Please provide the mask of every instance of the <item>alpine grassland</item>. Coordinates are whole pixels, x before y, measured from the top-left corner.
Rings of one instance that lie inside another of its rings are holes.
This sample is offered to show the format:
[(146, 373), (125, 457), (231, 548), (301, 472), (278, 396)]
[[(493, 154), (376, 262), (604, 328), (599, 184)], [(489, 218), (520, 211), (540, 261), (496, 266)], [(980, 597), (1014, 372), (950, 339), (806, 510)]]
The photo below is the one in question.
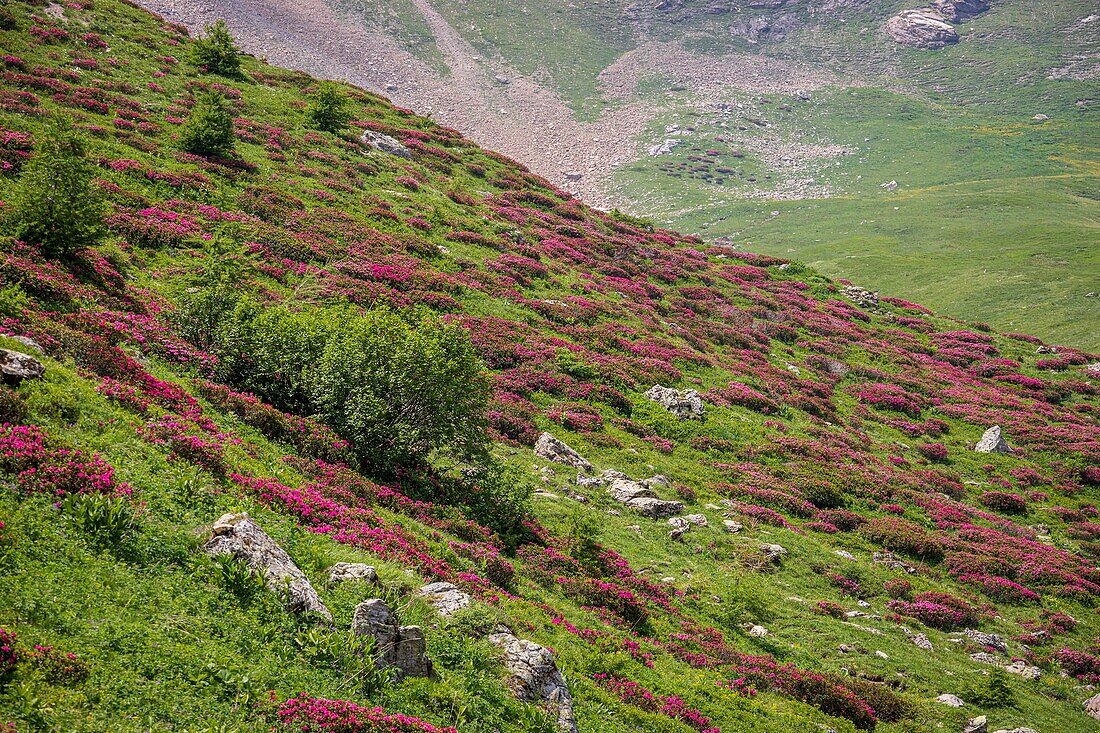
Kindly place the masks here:
[[(373, 93), (274, 67), (241, 52), (219, 24), (196, 37), (123, 0), (77, 0), (62, 5), (14, 1), (0, 11), (0, 731), (405, 733), (443, 731), (787, 733), (955, 731), (982, 714), (991, 728), (1066, 733), (1095, 730), (1100, 676), (1099, 365), (1070, 329), (1062, 346), (1034, 323), (1011, 331), (942, 314), (882, 287), (877, 296), (803, 263), (832, 261), (790, 234), (799, 220), (824, 238), (859, 240), (859, 228), (821, 222), (812, 207), (864, 207), (866, 218), (888, 218), (895, 236), (932, 236), (907, 185), (870, 202), (826, 200), (746, 208), (744, 218), (778, 254), (678, 233), (634, 215), (594, 210), (522, 166)], [(948, 171), (912, 171), (913, 190), (996, 247), (989, 267), (1013, 257), (1042, 268), (995, 216), (1025, 196), (1067, 201), (1087, 193), (1071, 162), (1012, 163), (1044, 186), (996, 185), (996, 164), (983, 157), (970, 178)], [(1038, 148), (1055, 133), (1021, 122), (1015, 138), (954, 117), (941, 122), (949, 140), (1027, 140)], [(1066, 211), (1055, 257), (1083, 257), (1085, 219)], [(65, 209), (50, 205), (49, 171), (67, 171)], [(901, 104), (884, 92), (856, 91), (878, 106)], [(861, 247), (899, 247), (879, 229)], [(963, 223), (959, 200), (978, 209)]]

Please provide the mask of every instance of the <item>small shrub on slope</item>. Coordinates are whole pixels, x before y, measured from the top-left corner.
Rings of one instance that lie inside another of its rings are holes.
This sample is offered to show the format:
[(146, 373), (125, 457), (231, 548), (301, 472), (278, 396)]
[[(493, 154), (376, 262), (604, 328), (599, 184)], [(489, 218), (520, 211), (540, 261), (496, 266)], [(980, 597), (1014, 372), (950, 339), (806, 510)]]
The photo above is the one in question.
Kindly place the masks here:
[(234, 149), (234, 139), (233, 118), (224, 97), (216, 91), (205, 91), (198, 96), (187, 121), (180, 131), (179, 144), (184, 151), (195, 155), (223, 157), (232, 153)]
[(344, 129), (352, 118), (352, 114), (348, 107), (348, 99), (336, 84), (322, 83), (315, 94), (311, 98), (306, 112), (307, 122), (310, 126), (323, 131), (335, 133)]
[(98, 189), (91, 185), (96, 169), (87, 156), (83, 139), (74, 132), (67, 121), (59, 121), (51, 125), (24, 170), (10, 200), (7, 227), (16, 238), (39, 245), (48, 257), (65, 257), (100, 240), (104, 234), (105, 203)]
[(194, 40), (191, 51), (191, 59), (193, 63), (208, 72), (225, 76), (237, 76), (240, 72), (240, 54), (224, 20), (219, 20), (212, 24), (204, 27), (205, 37)]

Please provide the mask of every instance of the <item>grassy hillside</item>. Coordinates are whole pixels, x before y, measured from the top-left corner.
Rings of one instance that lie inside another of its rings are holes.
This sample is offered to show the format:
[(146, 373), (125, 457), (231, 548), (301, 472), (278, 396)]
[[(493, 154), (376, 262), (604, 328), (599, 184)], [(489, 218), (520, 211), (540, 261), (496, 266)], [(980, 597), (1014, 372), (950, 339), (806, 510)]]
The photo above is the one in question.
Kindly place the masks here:
[[(1096, 727), (1082, 706), (1100, 675), (1096, 499), (1100, 446), (1095, 355), (945, 317), (897, 297), (872, 302), (803, 264), (717, 245), (588, 208), (521, 167), (374, 95), (344, 86), (353, 119), (334, 134), (306, 125), (318, 82), (244, 57), (239, 76), (214, 76), (188, 61), (194, 43), (182, 30), (122, 1), (54, 6), (9, 2), (0, 12), (0, 193), (7, 230), (54, 122), (66, 116), (84, 138), (105, 208), (106, 235), (94, 247), (51, 250), (6, 235), (0, 247), (0, 347), (32, 355), (45, 374), (0, 389), (0, 731), (554, 731), (549, 714), (511, 694), (499, 649), (481, 636), (499, 622), (554, 653), (582, 731), (915, 731), (959, 729), (967, 718), (986, 713), (993, 727), (1082, 732)], [(379, 363), (407, 348), (354, 350), (360, 323), (387, 322), (396, 345), (425, 340), (420, 358), (401, 361), (389, 400), (399, 407), (485, 384), (489, 402), (450, 431), (465, 436), (484, 423), (488, 452), (424, 451), (393, 462), (408, 415), (396, 418), (393, 443), (354, 430), (356, 415), (389, 406), (360, 399)], [(245, 511), (295, 560), (333, 614), (333, 627), (294, 615), (241, 564), (214, 559), (201, 550), (215, 519)], [(655, 492), (707, 521), (673, 540), (668, 523), (637, 514), (570, 467), (535, 456), (532, 447), (542, 430), (563, 439), (594, 465), (639, 479), (664, 475)], [(435, 677), (394, 679), (347, 633), (356, 605), (383, 597), (403, 624), (423, 627)], [(233, 113), (234, 152), (221, 158), (182, 152), (180, 139), (213, 90)], [(452, 582), (476, 598), (472, 609), (445, 621), (414, 591), (434, 579)], [(704, 417), (683, 421), (644, 395), (655, 384), (699, 391)], [(326, 585), (329, 567), (340, 561), (375, 565), (380, 584)], [(989, 426), (1001, 425), (1013, 453), (972, 450)], [(463, 346), (476, 353), (479, 378), (448, 371)], [(389, 136), (402, 156), (370, 146), (374, 134)], [(967, 700), (958, 710), (934, 700), (945, 692)], [(1027, 174), (1061, 175), (1050, 162)], [(791, 207), (777, 221), (814, 214)], [(455, 338), (448, 352), (428, 336)], [(894, 192), (900, 218), (908, 189)]]
[[(653, 43), (678, 42), (705, 59), (740, 51), (835, 75), (858, 89), (824, 89), (807, 105), (796, 97), (737, 93), (737, 59), (697, 79), (680, 68), (644, 76), (636, 97), (662, 111), (657, 120), (626, 144), (638, 159), (615, 174), (611, 195), (629, 210), (706, 237), (731, 236), (750, 250), (802, 260), (829, 274), (917, 300), (957, 317), (985, 321), (1003, 330), (1025, 330), (1095, 350), (1100, 267), (1096, 262), (1098, 164), (1096, 82), (1087, 60), (1097, 53), (1097, 33), (1085, 20), (1096, 8), (1078, 0), (1043, 3), (1003, 0), (990, 11), (959, 25), (962, 42), (937, 52), (907, 49), (892, 42), (881, 29), (887, 17), (915, 3), (855, 3), (821, 12), (819, 3), (787, 2), (777, 9), (699, 0), (663, 4), (620, 0), (576, 3), (439, 0), (432, 5), (488, 59), (499, 59), (557, 92), (581, 119), (594, 119), (611, 104), (598, 75), (629, 52)], [(729, 30), (758, 18), (793, 17), (793, 27), (782, 36), (749, 37)], [(666, 126), (693, 127), (683, 146), (653, 159), (645, 151), (667, 139)], [(845, 147), (851, 155), (807, 157), (806, 144)], [(733, 89), (715, 96), (708, 85), (725, 72)], [(883, 196), (879, 185), (895, 179), (903, 190), (897, 197)], [(787, 214), (759, 227), (759, 212), (778, 210)], [(716, 102), (743, 107), (731, 115), (714, 112)], [(909, 203), (895, 214), (896, 197)], [(1040, 113), (1051, 119), (1043, 124), (1031, 119)]]

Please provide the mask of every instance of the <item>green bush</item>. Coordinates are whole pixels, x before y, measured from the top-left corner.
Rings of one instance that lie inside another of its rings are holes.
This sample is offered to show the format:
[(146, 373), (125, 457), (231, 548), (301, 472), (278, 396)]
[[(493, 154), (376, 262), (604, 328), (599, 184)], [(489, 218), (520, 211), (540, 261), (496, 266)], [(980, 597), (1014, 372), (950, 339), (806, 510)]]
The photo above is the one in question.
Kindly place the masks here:
[(993, 669), (984, 681), (974, 686), (968, 697), (973, 703), (992, 708), (1016, 707), (1016, 696), (1010, 685), (1007, 673), (1000, 669)]
[(5, 318), (17, 319), (23, 316), (24, 311), (30, 304), (30, 300), (21, 286), (17, 282), (0, 288), (0, 317)]
[(352, 118), (352, 114), (348, 107), (348, 98), (335, 83), (322, 83), (315, 94), (311, 98), (306, 113), (308, 126), (325, 131), (335, 133), (341, 131)]
[(103, 222), (106, 208), (102, 192), (92, 184), (97, 167), (88, 159), (83, 138), (76, 134), (68, 120), (61, 120), (50, 125), (36, 146), (35, 154), (25, 167), (9, 201), (8, 228), (17, 239), (40, 245), (48, 257), (63, 257), (99, 241), (105, 234)]
[(120, 544), (134, 529), (134, 511), (126, 497), (115, 497), (96, 494), (72, 494), (66, 498), (62, 504), (62, 511), (77, 526), (103, 544), (113, 546)]
[(218, 20), (212, 25), (204, 26), (205, 37), (194, 40), (191, 50), (191, 59), (193, 63), (208, 72), (230, 77), (240, 75), (240, 53), (236, 46), (224, 20)]
[(385, 467), (411, 464), (435, 450), (445, 449), (466, 458), (484, 449), (486, 438), (486, 409), (490, 391), (482, 364), (463, 329), (427, 317), (411, 322), (388, 310), (374, 310), (346, 322), (325, 345), (320, 358), (307, 375), (311, 400), (325, 421), (352, 444), (354, 451), (364, 464)]
[(483, 366), (463, 329), (428, 317), (415, 316), (410, 320), (384, 308), (360, 313), (349, 306), (295, 313), (278, 308), (264, 310), (250, 302), (241, 302), (219, 333), (219, 356), (227, 379), (278, 407), (299, 414), (316, 414), (351, 444), (355, 455), (363, 465), (382, 472), (415, 464), (434, 451), (444, 450), (465, 460), (481, 453), (486, 444), (486, 411), (489, 389)]
[(215, 91), (205, 91), (198, 96), (187, 121), (180, 130), (179, 146), (185, 151), (196, 155), (225, 157), (234, 151), (234, 139), (233, 116), (223, 95)]

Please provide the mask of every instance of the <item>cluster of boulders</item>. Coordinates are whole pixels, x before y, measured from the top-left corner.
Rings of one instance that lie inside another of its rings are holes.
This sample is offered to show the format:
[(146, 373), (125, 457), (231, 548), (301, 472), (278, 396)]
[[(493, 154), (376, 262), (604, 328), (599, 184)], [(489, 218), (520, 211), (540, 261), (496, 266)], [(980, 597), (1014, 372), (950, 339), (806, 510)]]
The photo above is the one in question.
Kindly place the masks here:
[[(284, 550), (246, 514), (226, 514), (215, 522), (204, 548), (210, 555), (230, 555), (248, 564), (270, 590), (284, 594), (289, 611), (331, 626), (334, 618), (305, 575)], [(551, 715), (564, 733), (577, 733), (572, 698), (550, 650), (531, 641), (520, 639), (505, 625), (499, 624), (484, 638), (501, 650), (503, 663), (508, 673), (506, 684), (518, 699), (539, 705)], [(372, 655), (377, 668), (393, 670), (399, 677), (411, 676), (430, 677), (434, 674), (423, 629), (418, 626), (400, 625), (393, 611), (382, 598), (370, 598), (358, 604), (353, 613), (352, 630), (356, 637), (373, 640)], [(471, 605), (472, 597), (449, 582), (434, 582), (421, 587), (417, 593), (445, 618)], [(374, 567), (365, 564), (341, 562), (329, 568), (329, 586), (347, 582), (378, 583), (378, 577)]]
[[(539, 705), (557, 722), (559, 729), (568, 733), (577, 733), (577, 727), (571, 695), (551, 652), (544, 647), (528, 640), (520, 639), (506, 626), (500, 624), (484, 638), (501, 650), (503, 663), (509, 675), (506, 681), (509, 688), (518, 699)], [(425, 586), (417, 593), (432, 605), (442, 617), (446, 618), (473, 603), (471, 597), (450, 583), (436, 582)]]
[(614, 500), (639, 513), (652, 519), (659, 519), (677, 514), (684, 510), (683, 502), (660, 499), (654, 487), (664, 487), (669, 485), (668, 479), (662, 476), (655, 476), (639, 481), (633, 479), (621, 472), (608, 469), (599, 476), (591, 477), (578, 474), (577, 481), (579, 487), (603, 487)]
[(841, 290), (844, 297), (862, 307), (871, 309), (879, 307), (879, 294), (854, 285), (846, 285)]
[(890, 18), (886, 24), (886, 31), (895, 42), (910, 47), (924, 49), (939, 49), (958, 42), (960, 38), (953, 24), (957, 23), (975, 16), (989, 9), (989, 0), (933, 0), (928, 7), (905, 10)]

